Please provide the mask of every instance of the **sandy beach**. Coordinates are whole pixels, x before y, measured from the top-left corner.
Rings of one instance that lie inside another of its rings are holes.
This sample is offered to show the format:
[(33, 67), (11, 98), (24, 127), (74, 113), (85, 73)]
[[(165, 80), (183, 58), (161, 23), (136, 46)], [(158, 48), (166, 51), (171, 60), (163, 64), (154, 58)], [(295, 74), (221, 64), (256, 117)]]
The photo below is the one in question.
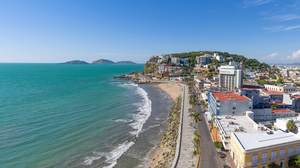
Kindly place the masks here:
[(167, 83), (165, 84), (158, 84), (158, 87), (164, 91), (170, 96), (173, 101), (180, 95), (182, 94), (183, 88), (180, 84), (174, 83)]
[[(149, 168), (153, 168), (157, 166), (157, 163), (163, 161), (166, 156), (164, 155), (167, 153), (171, 153), (172, 151), (171, 149), (167, 147), (163, 147), (163, 146), (161, 143), (160, 146), (153, 149), (148, 157), (148, 161), (149, 159), (151, 163), (150, 162)], [(165, 84), (158, 84), (158, 87), (167, 93), (174, 102), (178, 96), (179, 97), (182, 94), (183, 88), (181, 85), (174, 83), (169, 83)], [(161, 140), (162, 142), (162, 137)]]

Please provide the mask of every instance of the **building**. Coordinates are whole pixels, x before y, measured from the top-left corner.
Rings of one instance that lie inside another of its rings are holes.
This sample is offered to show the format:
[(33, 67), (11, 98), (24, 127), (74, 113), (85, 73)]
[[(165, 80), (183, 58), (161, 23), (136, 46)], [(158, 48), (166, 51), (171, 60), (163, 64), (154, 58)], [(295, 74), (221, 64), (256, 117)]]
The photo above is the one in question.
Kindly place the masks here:
[(251, 111), (253, 108), (253, 101), (245, 96), (232, 92), (208, 92), (208, 100), (210, 112), (211, 114), (220, 115), (234, 115), (232, 116), (241, 115), (246, 115), (246, 111)]
[(218, 60), (218, 61), (222, 63), (224, 59), (222, 55), (221, 57), (218, 53), (214, 53), (213, 58)]
[(171, 63), (174, 64), (180, 64), (180, 58), (174, 57), (171, 58)]
[(194, 79), (194, 80), (196, 84), (195, 84), (197, 88), (202, 89), (204, 88), (204, 81), (199, 79)]
[[(260, 133), (267, 130), (263, 125), (255, 123), (250, 117), (246, 115), (247, 116), (216, 116), (215, 119), (215, 125), (218, 129), (218, 132), (221, 138), (223, 145), (226, 150), (230, 150), (231, 148), (231, 133), (234, 132), (239, 132), (256, 133)], [(253, 112), (248, 112), (251, 113)]]
[(266, 90), (267, 89), (269, 91), (278, 91), (286, 93), (293, 92), (295, 92), (296, 88), (295, 86), (288, 86), (284, 85), (286, 86), (281, 86), (269, 85), (265, 84), (264, 86)]
[(179, 61), (186, 66), (190, 65), (189, 64), (189, 60), (187, 58), (183, 58)]
[(211, 55), (209, 54), (204, 54), (206, 55), (196, 57), (196, 60), (197, 64), (202, 65), (206, 65), (210, 63), (211, 62), (210, 58), (211, 60)]
[(288, 167), (288, 161), (290, 156), (296, 155), (300, 154), (300, 138), (296, 134), (292, 133), (287, 133), (278, 129), (277, 131), (270, 131), (258, 133), (254, 133), (234, 132), (231, 133), (231, 155), (235, 164), (239, 168), (268, 168), (269, 164), (274, 162), (282, 167)]
[(236, 88), (241, 88), (243, 85), (243, 71), (241, 67), (234, 62), (230, 62), (229, 65), (225, 66), (221, 66), (220, 68), (219, 79), (219, 85), (223, 87), (224, 88), (226, 88), (231, 91), (232, 90)]
[(159, 67), (158, 65), (158, 71), (159, 73), (163, 73), (165, 70), (165, 66), (164, 65), (160, 65)]

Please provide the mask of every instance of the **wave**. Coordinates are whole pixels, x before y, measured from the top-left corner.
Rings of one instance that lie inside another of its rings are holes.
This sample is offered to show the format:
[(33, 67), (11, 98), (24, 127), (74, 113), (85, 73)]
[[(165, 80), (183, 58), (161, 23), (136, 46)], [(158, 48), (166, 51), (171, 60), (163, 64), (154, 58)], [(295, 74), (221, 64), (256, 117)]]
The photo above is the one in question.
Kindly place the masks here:
[(118, 122), (123, 122), (128, 123), (133, 121), (134, 120), (126, 119), (116, 119), (111, 121)]
[[(133, 122), (129, 124), (134, 130), (134, 131), (129, 132), (137, 138), (142, 129), (144, 124), (147, 120), (151, 114), (152, 108), (151, 106), (152, 104), (151, 100), (148, 97), (148, 95), (146, 91), (138, 86), (138, 84), (130, 83), (126, 83), (121, 85), (121, 87), (126, 86), (131, 86), (136, 87), (136, 93), (142, 97), (142, 101), (134, 105), (138, 106), (137, 112), (139, 113), (135, 114), (132, 114), (133, 118), (132, 120), (120, 119), (113, 120), (113, 121), (118, 122)], [(95, 153), (95, 156), (90, 157), (86, 157), (84, 162), (82, 163), (85, 165), (91, 165), (95, 159), (96, 160), (103, 158), (101, 157), (106, 157), (106, 158), (105, 162), (111, 165), (104, 167), (105, 168), (112, 168), (117, 164), (117, 160), (136, 142), (131, 141), (127, 141), (119, 145), (112, 151), (108, 153)], [(159, 125), (154, 125), (154, 127), (158, 126)], [(147, 129), (151, 129), (151, 125), (150, 127)]]
[(133, 115), (133, 123), (130, 124), (130, 126), (136, 131), (134, 131), (129, 132), (137, 137), (138, 137), (138, 135), (142, 129), (143, 126), (146, 121), (149, 117), (151, 113), (152, 109), (151, 104), (152, 106), (152, 103), (148, 96), (147, 92), (143, 89), (139, 87), (137, 87), (137, 94), (138, 94), (143, 97), (141, 104), (141, 105), (138, 109), (139, 112), (138, 113)]
[(131, 141), (129, 142), (127, 141), (121, 144), (115, 149), (112, 151), (107, 155), (106, 156), (107, 160), (106, 158), (106, 163), (108, 163), (111, 165), (103, 167), (104, 168), (113, 168), (117, 163), (117, 159), (119, 159), (131, 146), (135, 143)]

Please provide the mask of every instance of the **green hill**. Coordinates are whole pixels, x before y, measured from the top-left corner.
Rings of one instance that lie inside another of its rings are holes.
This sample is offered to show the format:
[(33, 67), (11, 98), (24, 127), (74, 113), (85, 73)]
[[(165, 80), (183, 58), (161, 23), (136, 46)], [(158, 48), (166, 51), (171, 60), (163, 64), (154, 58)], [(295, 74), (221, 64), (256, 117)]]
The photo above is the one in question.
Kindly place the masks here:
[(63, 63), (59, 63), (62, 64), (90, 64), (84, 61), (76, 60), (72, 60), (74, 61), (70, 61)]
[(115, 64), (113, 61), (104, 59), (98, 59), (100, 60), (93, 61), (92, 64)]
[(254, 59), (249, 59), (242, 55), (232, 54), (227, 53), (229, 52), (210, 51), (204, 51), (202, 52), (197, 52), (179, 53), (173, 53), (172, 55), (175, 57), (184, 58), (188, 58), (191, 66), (194, 66), (196, 63), (196, 58), (197, 56), (201, 56), (205, 54), (209, 54), (214, 55), (212, 54), (217, 53), (225, 58), (225, 63), (229, 64), (228, 63), (232, 60), (227, 58), (232, 57), (235, 62), (243, 62), (243, 66), (244, 68), (248, 68), (252, 70), (259, 70), (266, 71), (269, 66), (269, 65), (263, 62), (264, 63), (260, 63), (258, 60)]

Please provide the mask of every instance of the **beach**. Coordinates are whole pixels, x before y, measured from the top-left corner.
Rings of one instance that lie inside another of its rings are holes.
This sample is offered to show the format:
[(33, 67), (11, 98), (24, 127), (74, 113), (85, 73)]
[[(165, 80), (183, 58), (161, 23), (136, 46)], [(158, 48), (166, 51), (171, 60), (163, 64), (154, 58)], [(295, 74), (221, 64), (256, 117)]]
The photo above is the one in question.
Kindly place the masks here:
[(180, 84), (174, 83), (168, 83), (164, 84), (158, 84), (158, 87), (162, 90), (166, 92), (171, 98), (174, 101), (178, 96), (182, 94), (183, 88)]
[[(168, 162), (167, 165), (170, 166), (171, 166), (170, 161), (171, 157), (172, 159), (174, 155), (174, 147), (175, 147), (176, 150), (176, 146), (170, 147), (167, 147), (163, 145), (163, 135), (168, 132), (167, 130), (159, 137), (160, 139), (160, 145), (159, 145), (152, 150), (147, 159), (150, 163), (149, 167), (153, 168), (157, 166), (158, 164), (159, 163)], [(180, 84), (174, 83), (168, 83), (164, 84), (158, 84), (158, 87), (170, 96), (174, 103), (180, 95), (182, 95), (183, 88)], [(178, 132), (178, 128), (174, 128), (177, 129)]]

